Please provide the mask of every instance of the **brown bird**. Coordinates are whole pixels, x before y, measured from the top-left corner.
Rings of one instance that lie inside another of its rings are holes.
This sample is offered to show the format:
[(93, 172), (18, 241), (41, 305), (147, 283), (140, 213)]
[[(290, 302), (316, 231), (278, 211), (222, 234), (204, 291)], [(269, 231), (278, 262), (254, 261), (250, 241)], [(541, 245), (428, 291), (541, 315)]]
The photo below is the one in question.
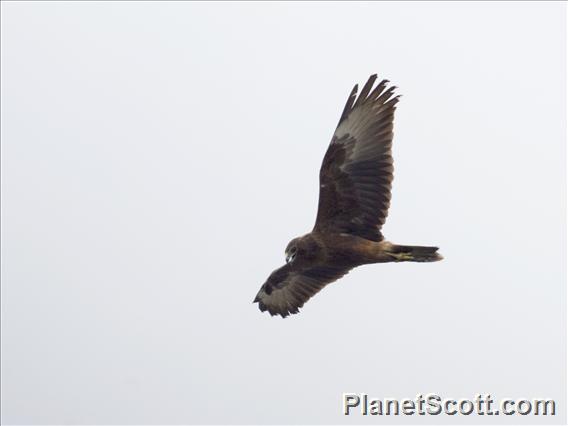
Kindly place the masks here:
[(273, 272), (262, 286), (253, 302), (259, 304), (260, 310), (284, 317), (298, 312), (305, 302), (328, 284), (347, 274), (351, 269), (364, 264), (407, 261), (420, 262), (431, 262), (441, 260), (442, 256), (437, 253), (438, 247), (399, 245), (385, 241), (380, 229), (385, 222), (390, 204), (393, 173), (392, 147), (394, 110), (400, 96), (393, 96), (396, 86), (387, 88), (388, 80), (383, 80), (373, 89), (377, 76), (372, 75), (357, 97), (358, 85), (354, 87), (348, 99), (322, 163), (320, 171), (320, 193), (316, 222), (312, 232), (292, 240), (285, 249), (286, 264)]

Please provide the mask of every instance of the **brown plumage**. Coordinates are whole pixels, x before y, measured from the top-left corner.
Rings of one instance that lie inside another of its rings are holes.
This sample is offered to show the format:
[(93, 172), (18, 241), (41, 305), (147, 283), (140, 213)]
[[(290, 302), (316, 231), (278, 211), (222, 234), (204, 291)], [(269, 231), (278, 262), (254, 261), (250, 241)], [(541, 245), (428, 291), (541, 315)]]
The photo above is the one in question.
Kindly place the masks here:
[(342, 277), (353, 268), (364, 264), (403, 261), (428, 262), (441, 260), (437, 247), (411, 246), (396, 245), (384, 240), (380, 230), (387, 217), (391, 196), (391, 184), (393, 177), (393, 161), (391, 151), (393, 135), (393, 118), (399, 96), (393, 96), (395, 87), (387, 88), (388, 80), (383, 80), (373, 89), (377, 76), (372, 75), (357, 97), (357, 84), (350, 94), (320, 169), (320, 192), (317, 218), (312, 232), (292, 240), (286, 248), (286, 264), (273, 272), (262, 286), (254, 301), (259, 304), (260, 310), (284, 317), (297, 312), (304, 303), (326, 285)]

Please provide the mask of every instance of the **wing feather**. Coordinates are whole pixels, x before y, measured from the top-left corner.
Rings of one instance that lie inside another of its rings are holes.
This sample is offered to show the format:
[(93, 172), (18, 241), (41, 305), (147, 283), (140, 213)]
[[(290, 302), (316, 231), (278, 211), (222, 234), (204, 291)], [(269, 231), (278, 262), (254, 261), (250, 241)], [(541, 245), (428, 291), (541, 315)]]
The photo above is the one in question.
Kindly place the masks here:
[(260, 311), (268, 311), (272, 316), (280, 314), (283, 318), (291, 314), (298, 313), (300, 308), (313, 296), (328, 284), (344, 276), (351, 268), (324, 264), (307, 266), (298, 270), (296, 267), (290, 264), (286, 264), (272, 273), (265, 283), (263, 284), (256, 297), (253, 303), (258, 303)]
[(372, 75), (357, 97), (357, 85), (350, 94), (320, 169), (320, 194), (317, 218), (313, 231), (337, 233), (349, 233), (378, 242), (383, 239), (380, 230), (386, 219), (390, 204), (393, 173), (392, 146), (394, 113), (399, 96), (394, 96), (395, 85), (387, 88), (388, 80), (383, 80), (371, 91), (378, 76)]
[(358, 107), (366, 100), (375, 81), (377, 77), (377, 75), (372, 75), (368, 80), (361, 92), (353, 107), (353, 108), (357, 108)]
[(350, 94), (347, 101), (343, 111), (338, 125), (345, 119), (351, 110), (353, 106), (353, 104), (356, 98), (358, 89), (358, 85), (355, 85)]

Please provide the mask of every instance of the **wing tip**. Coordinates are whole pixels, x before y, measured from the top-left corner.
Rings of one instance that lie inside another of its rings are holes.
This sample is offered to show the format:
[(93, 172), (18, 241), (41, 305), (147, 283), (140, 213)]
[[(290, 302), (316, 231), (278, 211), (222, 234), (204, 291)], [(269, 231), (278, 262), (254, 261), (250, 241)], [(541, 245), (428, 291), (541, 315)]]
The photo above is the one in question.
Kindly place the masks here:
[(357, 94), (358, 85), (356, 84), (348, 100), (346, 107), (343, 112), (340, 122), (353, 110), (363, 105), (372, 104), (384, 104), (395, 98), (399, 98), (400, 94), (393, 97), (394, 93), (398, 86), (387, 86), (390, 84), (390, 80), (386, 79), (381, 80), (375, 87), (375, 83), (378, 77), (378, 73), (373, 73), (368, 79), (361, 92)]
[(299, 308), (285, 309), (281, 310), (272, 308), (263, 303), (261, 299), (257, 296), (252, 303), (258, 303), (259, 311), (264, 312), (268, 311), (268, 312), (272, 317), (280, 315), (282, 318), (286, 318), (292, 314), (296, 314), (300, 312)]
[(353, 106), (353, 110), (363, 104), (365, 104), (368, 99), (369, 95), (374, 84), (377, 78), (377, 74), (372, 74), (368, 79), (363, 88), (359, 94)]

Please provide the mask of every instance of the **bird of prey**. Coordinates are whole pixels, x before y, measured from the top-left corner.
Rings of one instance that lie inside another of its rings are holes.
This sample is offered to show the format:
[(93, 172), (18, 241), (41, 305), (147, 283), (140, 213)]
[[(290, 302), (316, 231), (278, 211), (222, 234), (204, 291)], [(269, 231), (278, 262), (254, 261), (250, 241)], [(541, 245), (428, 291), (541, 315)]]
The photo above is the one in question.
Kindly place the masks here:
[(393, 177), (393, 161), (391, 152), (394, 114), (399, 97), (394, 95), (395, 86), (388, 87), (388, 80), (383, 80), (373, 89), (377, 76), (372, 74), (359, 94), (357, 84), (351, 91), (322, 163), (320, 171), (320, 188), (318, 210), (315, 225), (311, 232), (290, 241), (285, 250), (286, 264), (273, 272), (261, 287), (253, 303), (258, 303), (260, 310), (284, 317), (298, 312), (305, 302), (328, 284), (342, 277), (355, 267), (366, 264), (390, 262), (431, 262), (441, 260), (442, 256), (437, 253), (438, 247), (399, 245), (385, 240), (380, 230), (386, 219), (391, 197), (391, 184)]

